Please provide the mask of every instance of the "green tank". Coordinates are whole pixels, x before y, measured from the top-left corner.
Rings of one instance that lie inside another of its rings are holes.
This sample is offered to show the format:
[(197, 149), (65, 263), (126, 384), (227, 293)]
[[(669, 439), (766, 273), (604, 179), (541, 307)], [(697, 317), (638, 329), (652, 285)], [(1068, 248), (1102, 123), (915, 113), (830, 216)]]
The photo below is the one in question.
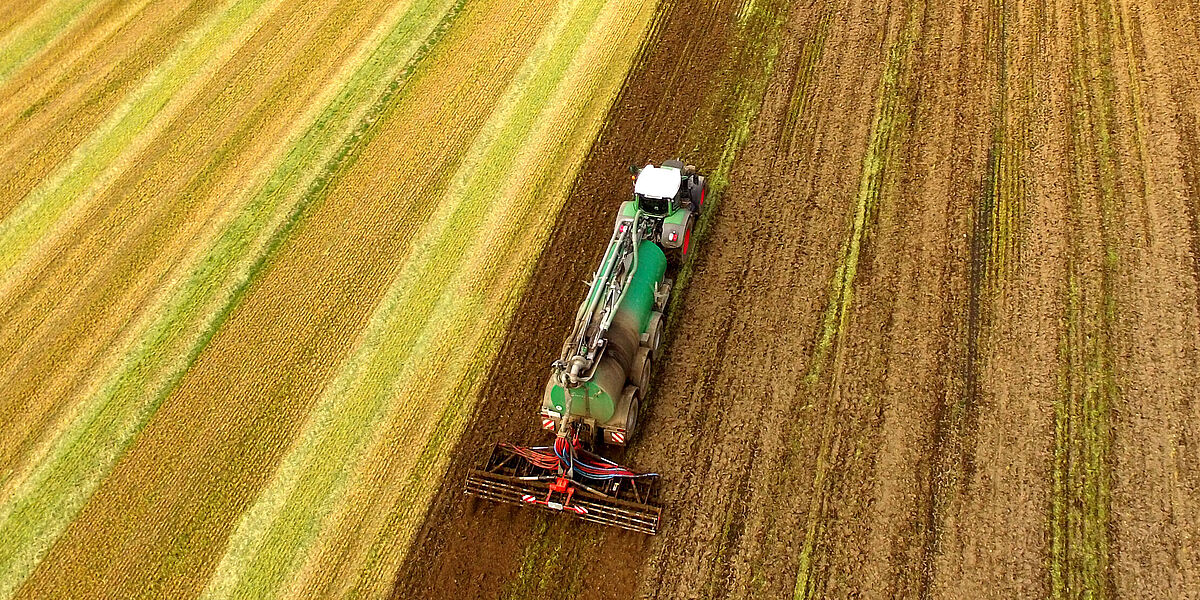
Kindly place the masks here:
[(550, 408), (561, 414), (566, 408), (566, 394), (572, 393), (571, 414), (582, 417), (590, 417), (604, 425), (614, 416), (639, 350), (641, 335), (646, 332), (655, 311), (655, 302), (658, 285), (664, 281), (667, 265), (666, 254), (653, 242), (644, 239), (637, 247), (637, 266), (620, 302), (608, 332), (607, 346), (591, 380), (571, 390), (565, 389), (552, 377), (548, 384), (547, 394)]

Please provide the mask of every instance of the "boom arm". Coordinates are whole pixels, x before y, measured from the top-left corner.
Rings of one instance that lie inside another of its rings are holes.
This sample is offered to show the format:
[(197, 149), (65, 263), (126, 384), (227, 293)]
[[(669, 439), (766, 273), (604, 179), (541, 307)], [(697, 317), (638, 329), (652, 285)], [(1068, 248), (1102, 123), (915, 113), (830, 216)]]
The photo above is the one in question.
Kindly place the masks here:
[(637, 246), (642, 234), (642, 221), (640, 211), (631, 222), (624, 223), (614, 232), (604, 256), (591, 281), (586, 299), (578, 310), (573, 328), (564, 345), (559, 359), (552, 365), (560, 382), (573, 387), (591, 379), (604, 351), (607, 339), (607, 333), (617, 308), (623, 298), (637, 267)]

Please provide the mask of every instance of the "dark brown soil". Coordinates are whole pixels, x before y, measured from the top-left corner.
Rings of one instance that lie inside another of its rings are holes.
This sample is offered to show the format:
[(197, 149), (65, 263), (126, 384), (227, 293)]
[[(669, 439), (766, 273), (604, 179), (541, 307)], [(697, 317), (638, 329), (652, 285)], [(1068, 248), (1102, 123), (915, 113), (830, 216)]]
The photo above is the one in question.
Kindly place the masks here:
[[(726, 139), (724, 120), (684, 119), (684, 115), (717, 113), (698, 89), (732, 88), (753, 96), (737, 49), (746, 30), (736, 7), (670, 4), (584, 169), (520, 308), (467, 433), (396, 584), (396, 598), (691, 598), (1192, 596), (1198, 594), (1196, 544), (1200, 510), (1195, 393), (1200, 362), (1198, 91), (1200, 6), (998, 0), (979, 5), (933, 1), (890, 2), (798, 0), (776, 11), (780, 35), (755, 38), (760, 57), (774, 57), (748, 140), (735, 163), (678, 311), (642, 433), (624, 460), (662, 474), (663, 528), (653, 539), (463, 498), (460, 485), (466, 470), (497, 440), (538, 440), (532, 415), (548, 368), (580, 294), (581, 286), (603, 246), (629, 163), (697, 152), (700, 165), (717, 169), (710, 141)], [(703, 52), (687, 42), (696, 27), (706, 32)]]

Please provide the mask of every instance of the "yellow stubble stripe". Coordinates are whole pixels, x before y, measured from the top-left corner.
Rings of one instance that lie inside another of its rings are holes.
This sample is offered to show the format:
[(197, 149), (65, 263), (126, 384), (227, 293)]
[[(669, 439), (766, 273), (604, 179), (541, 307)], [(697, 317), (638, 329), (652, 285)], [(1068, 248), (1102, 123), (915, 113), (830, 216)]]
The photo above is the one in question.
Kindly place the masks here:
[[(400, 2), (360, 48), (305, 116), (296, 122), (308, 126), (285, 154), (281, 148), (278, 166), (265, 183), (257, 187), (252, 213), (237, 212), (219, 237), (236, 237), (232, 244), (219, 243), (193, 256), (187, 281), (178, 281), (154, 302), (159, 310), (146, 310), (136, 336), (122, 344), (124, 351), (114, 351), (107, 371), (87, 395), (94, 398), (75, 425), (41, 451), (44, 458), (5, 492), (0, 509), (0, 531), (13, 535), (0, 551), (0, 598), (9, 597), (74, 514), (78, 506), (96, 486), (123, 445), (95, 448), (109, 459), (84, 472), (85, 480), (70, 484), (69, 508), (59, 507), (49, 519), (26, 519), (27, 508), (44, 505), (46, 476), (60, 477), (53, 468), (67, 458), (79, 444), (95, 444), (96, 427), (128, 429), (126, 425), (113, 420), (111, 401), (105, 399), (124, 388), (118, 384), (129, 377), (145, 379), (169, 371), (187, 357), (171, 350), (183, 342), (176, 341), (168, 348), (162, 345), (181, 336), (186, 341), (204, 337), (205, 325), (226, 311), (231, 280), (244, 281), (282, 223), (294, 215), (293, 205), (309, 194), (316, 180), (329, 176), (322, 169), (338, 149), (353, 143), (358, 129), (377, 118), (369, 114), (379, 97), (419, 53), (433, 29), (442, 19), (450, 0), (420, 1), (421, 11), (416, 11), (413, 2)], [(234, 271), (213, 268), (214, 254), (217, 265), (229, 263), (223, 256), (231, 249), (247, 255), (234, 257)], [(147, 384), (141, 395), (150, 398), (161, 396), (162, 376)], [(189, 308), (183, 322), (162, 322), (179, 313), (181, 302)], [(118, 433), (113, 434), (127, 443), (132, 432)], [(146, 373), (146, 359), (153, 363), (152, 373)], [(199, 292), (205, 302), (194, 302)]]
[(84, 13), (96, 0), (61, 0), (57, 2), (49, 2), (39, 7), (33, 15), (0, 39), (0, 83), (4, 82), (17, 70), (44, 49)]
[[(353, 510), (363, 491), (387, 487), (372, 469), (354, 473), (352, 488), (348, 464), (361, 464), (365, 449), (379, 449), (385, 424), (406, 421), (413, 437), (404, 436), (407, 452), (388, 473), (403, 481), (429, 444), (434, 423), (445, 422), (461, 431), (461, 409), (449, 421), (438, 418), (452, 403), (444, 400), (447, 393), (473, 394), (473, 389), (458, 389), (458, 368), (446, 369), (445, 360), (477, 362), (490, 356), (537, 254), (585, 152), (626, 70), (653, 8), (634, 3), (604, 5), (594, 2), (561, 5), (534, 53), (483, 131), (422, 237), (421, 244), (372, 318), (358, 347), (320, 403), (301, 436), (267, 489), (242, 520), (206, 597), (225, 597), (236, 592), (271, 596), (283, 571), (295, 572), (281, 596), (313, 595), (325, 552), (338, 544), (339, 518)], [(379, 583), (376, 562), (394, 566), (437, 477), (422, 481), (422, 490), (403, 490), (408, 508), (402, 524), (397, 524), (389, 504), (374, 507), (389, 514), (386, 541), (373, 547), (367, 559), (373, 565), (360, 571), (360, 587), (373, 588)], [(427, 367), (456, 377), (433, 382), (419, 374)], [(441, 387), (428, 397), (418, 393), (433, 383)], [(574, 141), (567, 153), (560, 148), (568, 136)], [(445, 439), (439, 439), (438, 455), (444, 460)], [(497, 303), (482, 302), (488, 296), (497, 296)], [(615, 27), (626, 36), (611, 35)], [(270, 573), (260, 579), (258, 568)], [(484, 281), (499, 278), (494, 287)]]
[(69, 228), (54, 226), (69, 223), (83, 212), (82, 208), (108, 186), (189, 102), (217, 68), (245, 43), (284, 0), (229, 0), (188, 34), (171, 56), (147, 75), (141, 84), (54, 173), (32, 190), (0, 225), (0, 298), (8, 295), (12, 283), (37, 261), (27, 260), (40, 249), (54, 246), (55, 231)]
[[(58, 60), (44, 68), (30, 68), (19, 74), (14, 71), (9, 78), (0, 78), (0, 91), (7, 91), (0, 100), (0, 121), (11, 122), (17, 119), (21, 112), (30, 109), (34, 103), (44, 101), (47, 88), (64, 77), (81, 58), (94, 51), (96, 47), (109, 41), (110, 36), (140, 16), (143, 9), (153, 0), (140, 0), (122, 5), (119, 15), (80, 33), (78, 37), (71, 40)], [(90, 73), (92, 77), (104, 72)], [(106, 65), (106, 69), (114, 65)]]
[[(413, 40), (386, 56), (392, 66), (367, 78), (356, 74), (374, 55), (397, 22), (415, 7), (411, 0), (395, 4), (308, 105), (307, 109), (296, 117), (285, 141), (273, 145), (256, 169), (243, 173), (238, 189), (232, 191), (224, 209), (194, 236), (195, 244), (162, 279), (161, 289), (146, 305), (120, 338), (113, 342), (81, 395), (94, 401), (75, 403), (56, 420), (62, 430), (106, 395), (101, 392), (106, 382), (133, 368), (146, 374), (148, 397), (162, 378), (152, 375), (172, 370), (163, 366), (183, 359), (189, 353), (180, 348), (189, 347), (230, 300), (228, 292), (244, 280), (315, 179), (324, 175), (321, 169), (364, 118), (372, 103), (418, 49), (432, 25), (419, 29)], [(0, 472), (0, 498), (8, 498), (62, 440), (52, 436), (38, 443), (26, 464), (5, 466)], [(154, 337), (155, 330), (171, 329), (180, 340), (156, 348), (159, 366), (153, 369), (129, 360)], [(238, 253), (230, 258), (220, 247), (220, 239), (237, 237)], [(436, 14), (440, 15), (451, 0), (437, 0)], [(188, 292), (197, 287), (208, 291), (203, 296)], [(179, 319), (181, 303), (188, 306)]]

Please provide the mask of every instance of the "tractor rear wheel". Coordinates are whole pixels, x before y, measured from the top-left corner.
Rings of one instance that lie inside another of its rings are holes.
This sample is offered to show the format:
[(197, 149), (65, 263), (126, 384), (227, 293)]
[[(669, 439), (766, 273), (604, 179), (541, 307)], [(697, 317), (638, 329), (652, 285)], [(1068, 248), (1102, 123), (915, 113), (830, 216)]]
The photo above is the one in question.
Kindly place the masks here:
[(690, 250), (691, 238), (696, 220), (695, 214), (691, 214), (685, 224), (682, 243), (678, 247), (671, 249), (666, 249), (665, 253), (667, 257), (669, 267), (674, 268), (681, 267), (687, 256)]
[(706, 200), (707, 183), (705, 178), (694, 174), (689, 181), (689, 187), (688, 191), (690, 204), (694, 215), (702, 214), (703, 206)]
[(679, 255), (681, 260), (687, 258), (690, 248), (690, 238), (692, 234), (696, 220), (695, 214), (689, 217), (685, 227), (683, 242), (680, 248)]

